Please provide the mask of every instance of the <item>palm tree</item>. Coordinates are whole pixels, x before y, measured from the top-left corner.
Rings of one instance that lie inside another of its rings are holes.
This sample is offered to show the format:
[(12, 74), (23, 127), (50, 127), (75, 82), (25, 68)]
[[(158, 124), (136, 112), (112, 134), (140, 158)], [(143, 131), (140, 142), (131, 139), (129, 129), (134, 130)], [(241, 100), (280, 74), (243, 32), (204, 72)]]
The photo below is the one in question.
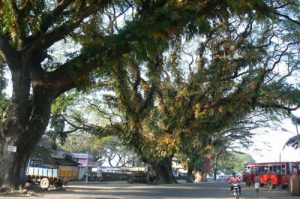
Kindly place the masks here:
[(300, 148), (300, 135), (298, 131), (298, 124), (300, 124), (300, 118), (298, 118), (294, 116), (292, 118), (292, 122), (295, 124), (296, 128), (297, 135), (294, 136), (290, 138), (289, 139), (285, 144), (283, 148), (287, 147), (285, 146), (290, 146), (296, 149)]
[(289, 140), (285, 143), (284, 148), (287, 146), (290, 146), (296, 149), (300, 148), (300, 135), (298, 135), (300, 134), (296, 135), (288, 139)]

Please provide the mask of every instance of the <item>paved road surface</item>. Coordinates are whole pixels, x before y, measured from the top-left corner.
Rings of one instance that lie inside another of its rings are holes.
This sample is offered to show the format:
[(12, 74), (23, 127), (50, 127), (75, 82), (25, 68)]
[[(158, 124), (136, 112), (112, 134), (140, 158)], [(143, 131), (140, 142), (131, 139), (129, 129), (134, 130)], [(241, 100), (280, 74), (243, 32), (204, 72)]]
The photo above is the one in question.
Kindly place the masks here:
[[(204, 199), (228, 199), (232, 198), (230, 194), (228, 183), (208, 182), (206, 183), (185, 184), (167, 185), (155, 185), (137, 184), (115, 183), (87, 184), (82, 183), (76, 184), (71, 184), (65, 187), (65, 191), (52, 190), (40, 193), (38, 196), (33, 196), (30, 198), (53, 199), (57, 198), (68, 199), (197, 199), (195, 198)], [(262, 189), (260, 192), (260, 199), (298, 199), (300, 197), (290, 196), (287, 192), (280, 190), (275, 190), (271, 192)], [(255, 190), (251, 187), (246, 187), (242, 185), (242, 194), (241, 199), (256, 198)], [(21, 198), (14, 196), (6, 196), (0, 195), (0, 198)]]

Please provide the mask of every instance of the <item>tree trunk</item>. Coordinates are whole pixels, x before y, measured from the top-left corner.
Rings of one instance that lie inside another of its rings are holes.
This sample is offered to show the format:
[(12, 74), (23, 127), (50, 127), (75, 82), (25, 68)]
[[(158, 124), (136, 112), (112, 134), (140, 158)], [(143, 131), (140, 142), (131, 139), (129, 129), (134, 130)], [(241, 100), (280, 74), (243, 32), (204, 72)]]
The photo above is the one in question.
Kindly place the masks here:
[(193, 183), (194, 181), (193, 172), (193, 168), (192, 167), (188, 167), (187, 178), (186, 182), (189, 183)]
[[(0, 188), (3, 187), (18, 188), (24, 184), (25, 180), (25, 173), (29, 159), (35, 147), (41, 138), (47, 126), (50, 115), (50, 107), (54, 97), (50, 97), (50, 92), (44, 88), (40, 88), (36, 85), (32, 85), (32, 93), (30, 97), (30, 91), (31, 85), (29, 68), (25, 63), (29, 63), (23, 60), (25, 64), (20, 65), (18, 71), (16, 68), (12, 72), (13, 91), (10, 108), (8, 113), (8, 117), (4, 125), (4, 128), (0, 130)], [(16, 152), (7, 150), (12, 147), (16, 147)]]
[(172, 167), (172, 158), (163, 158), (158, 162), (154, 164), (151, 164), (156, 173), (156, 180), (160, 183), (174, 184), (178, 182), (177, 181), (174, 176), (173, 174)]
[(216, 180), (218, 179), (216, 179), (217, 177), (218, 166), (219, 158), (219, 153), (216, 153), (215, 160), (214, 171), (214, 175), (213, 179)]
[[(44, 132), (48, 122), (50, 114), (50, 105), (48, 104), (47, 111), (42, 115), (33, 114), (33, 117), (37, 117), (31, 119), (31, 122), (24, 126), (24, 130), (10, 136), (6, 136), (6, 140), (1, 138), (0, 144), (1, 148), (0, 167), (0, 187), (12, 187), (17, 188), (21, 186), (25, 181), (25, 174), (28, 161), (35, 147), (41, 138)], [(8, 146), (16, 146), (16, 152), (12, 152), (8, 151)]]

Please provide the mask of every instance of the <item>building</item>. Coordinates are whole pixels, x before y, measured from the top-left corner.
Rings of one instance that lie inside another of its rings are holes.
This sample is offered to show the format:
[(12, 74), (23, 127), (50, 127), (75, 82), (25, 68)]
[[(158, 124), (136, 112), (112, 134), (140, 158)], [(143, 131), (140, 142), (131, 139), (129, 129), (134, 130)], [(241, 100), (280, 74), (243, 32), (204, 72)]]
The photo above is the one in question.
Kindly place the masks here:
[(93, 160), (93, 156), (91, 154), (87, 153), (71, 153), (72, 156), (76, 162), (80, 164), (79, 166), (79, 170), (78, 179), (81, 180), (85, 180), (86, 174), (88, 174), (88, 177), (94, 176), (94, 175), (98, 176), (99, 175), (98, 170), (98, 166), (97, 162)]

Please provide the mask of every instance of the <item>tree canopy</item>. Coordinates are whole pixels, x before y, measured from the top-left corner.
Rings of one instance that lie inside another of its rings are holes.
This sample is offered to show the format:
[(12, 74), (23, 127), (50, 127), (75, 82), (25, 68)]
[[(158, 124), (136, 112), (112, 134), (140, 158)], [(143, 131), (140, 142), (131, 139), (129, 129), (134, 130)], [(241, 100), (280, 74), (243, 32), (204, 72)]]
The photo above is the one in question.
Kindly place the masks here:
[[(46, 130), (51, 114), (51, 106), (60, 95), (75, 88), (84, 90), (104, 88), (115, 93), (106, 103), (114, 104), (122, 114), (122, 125), (115, 123), (112, 127), (118, 127), (124, 142), (129, 144), (148, 159), (169, 158), (180, 145), (185, 144), (185, 136), (212, 135), (236, 123), (258, 107), (265, 109), (296, 110), (299, 106), (299, 88), (288, 80), (299, 68), (299, 1), (280, 0), (276, 1), (263, 0), (239, 1), (232, 0), (220, 1), (188, 0), (182, 1), (166, 0), (118, 1), (105, 0), (0, 0), (0, 66), (9, 69), (12, 77), (12, 96), (9, 100), (4, 118), (1, 114), (0, 143), (0, 186), (12, 186), (17, 187), (24, 181), (27, 162), (34, 148)], [(10, 146), (17, 146), (17, 153), (12, 153), (6, 150)], [(108, 132), (102, 127), (98, 127), (99, 132)], [(153, 150), (154, 153), (144, 153)]]

